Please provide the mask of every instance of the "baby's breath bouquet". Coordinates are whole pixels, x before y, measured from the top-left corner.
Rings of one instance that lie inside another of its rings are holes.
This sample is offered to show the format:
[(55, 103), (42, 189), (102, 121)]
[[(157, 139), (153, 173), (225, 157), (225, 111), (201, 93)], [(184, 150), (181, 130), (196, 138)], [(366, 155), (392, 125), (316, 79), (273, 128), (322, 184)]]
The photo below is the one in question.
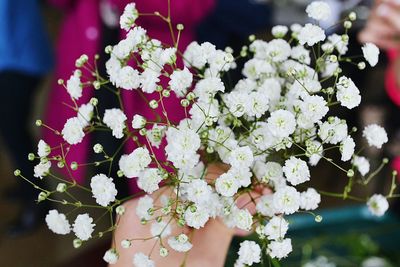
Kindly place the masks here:
[[(128, 33), (117, 45), (105, 48), (110, 57), (106, 63), (107, 77), (101, 77), (96, 67), (84, 54), (76, 62), (77, 69), (68, 81), (60, 81), (70, 95), (76, 116), (67, 120), (63, 129), (53, 129), (40, 120), (36, 124), (52, 130), (63, 137), (64, 143), (52, 148), (43, 139), (39, 142), (37, 155), (30, 154), (30, 160), (41, 160), (35, 167), (35, 178), (55, 178), (59, 183), (55, 189), (40, 188), (17, 170), (15, 174), (34, 184), (40, 191), (38, 201), (48, 200), (60, 203), (71, 209), (64, 213), (51, 209), (45, 219), (50, 230), (58, 234), (66, 235), (73, 231), (76, 237), (73, 243), (77, 248), (88, 240), (115, 231), (128, 207), (123, 202), (138, 196), (136, 213), (142, 224), (151, 225), (149, 236), (127, 236), (119, 243), (113, 242), (112, 248), (105, 252), (104, 260), (110, 264), (117, 264), (121, 251), (135, 245), (140, 239), (157, 241), (151, 251), (142, 251), (131, 256), (135, 267), (153, 266), (152, 253), (156, 247), (162, 257), (168, 257), (171, 250), (187, 254), (196, 244), (192, 242), (190, 232), (207, 226), (208, 221), (217, 218), (228, 227), (257, 232), (261, 244), (245, 240), (240, 246), (236, 266), (250, 266), (266, 257), (278, 260), (287, 257), (292, 250), (291, 239), (286, 235), (289, 225), (286, 216), (303, 211), (315, 217), (316, 223), (323, 218), (312, 212), (321, 204), (321, 194), (364, 202), (375, 216), (382, 216), (388, 208), (388, 199), (395, 197), (395, 173), (390, 191), (386, 195), (358, 196), (352, 195), (352, 187), (367, 185), (387, 161), (371, 172), (369, 161), (358, 153), (352, 135), (356, 129), (348, 126), (344, 119), (327, 115), (331, 107), (353, 109), (361, 103), (360, 91), (350, 77), (343, 75), (340, 63), (355, 64), (361, 70), (367, 66), (361, 57), (347, 57), (348, 31), (357, 15), (351, 12), (342, 22), (346, 34), (326, 36), (318, 22), (330, 16), (330, 9), (326, 3), (319, 1), (310, 4), (306, 11), (316, 24), (277, 26), (272, 28), (273, 41), (257, 40), (250, 35), (250, 45), (244, 46), (235, 59), (233, 49), (218, 50), (213, 44), (192, 42), (184, 51), (177, 51), (179, 37), (185, 26), (172, 24), (170, 15), (165, 16), (157, 12), (143, 15), (158, 17), (166, 23), (166, 30), (170, 30), (174, 46), (168, 46), (148, 36), (145, 30), (134, 23), (140, 14), (133, 3), (127, 5), (120, 21), (121, 28)], [(113, 138), (136, 142), (136, 148), (118, 158), (110, 151), (105, 151), (100, 143), (93, 145), (94, 152), (104, 156), (104, 160), (88, 163), (68, 160), (68, 150), (94, 131), (111, 131)], [(311, 178), (310, 169), (321, 161), (327, 161), (342, 171), (348, 182), (342, 193), (327, 192), (306, 185)], [(126, 114), (121, 95), (123, 91), (138, 93), (152, 110), (163, 109), (154, 120), (140, 114)], [(93, 97), (88, 104), (78, 106), (76, 101), (82, 96), (82, 90), (112, 90), (121, 105), (99, 114), (98, 107), (103, 104)], [(110, 173), (98, 173), (91, 178), (90, 187), (77, 184), (74, 179), (74, 171), (81, 165), (95, 165), (110, 164)], [(134, 178), (142, 192), (124, 199), (116, 199), (117, 191), (112, 177)], [(362, 134), (369, 146), (381, 148), (388, 140), (385, 130), (380, 126), (374, 124), (366, 127)], [(89, 213), (92, 208), (102, 209), (111, 216), (109, 229), (96, 229), (96, 222)], [(361, 52), (366, 62), (373, 66), (377, 64), (379, 51), (375, 44), (364, 44)], [(241, 79), (233, 85), (228, 81), (229, 71), (237, 68), (236, 59), (245, 60)], [(71, 188), (83, 189), (92, 195), (97, 204), (82, 203), (73, 196)], [(327, 150), (339, 150), (342, 161), (336, 162), (326, 156)], [(67, 169), (70, 177), (65, 179), (57, 175), (52, 166)], [(180, 105), (168, 108), (163, 102), (168, 98), (178, 98)], [(169, 117), (180, 109), (186, 115), (179, 121), (172, 121)], [(153, 149), (163, 147), (165, 158), (157, 156)], [(83, 77), (82, 69), (91, 71), (92, 77)], [(120, 167), (117, 173), (111, 173), (113, 163)], [(248, 201), (239, 205), (239, 199), (246, 195)], [(217, 175), (209, 175), (211, 169), (217, 169)], [(171, 228), (179, 229), (172, 234)]]

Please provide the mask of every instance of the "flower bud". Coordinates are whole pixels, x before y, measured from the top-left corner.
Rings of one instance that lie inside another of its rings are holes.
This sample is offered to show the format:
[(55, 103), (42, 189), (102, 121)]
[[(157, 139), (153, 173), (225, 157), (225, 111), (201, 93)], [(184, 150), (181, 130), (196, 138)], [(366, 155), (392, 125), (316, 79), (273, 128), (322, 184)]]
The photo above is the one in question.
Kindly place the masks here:
[(162, 91), (162, 95), (167, 98), (168, 97), (170, 96), (170, 91), (165, 89), (165, 90)]
[(130, 247), (131, 247), (132, 244), (130, 240), (126, 239), (125, 239), (121, 241), (121, 247), (126, 249)]
[(35, 157), (34, 153), (29, 153), (28, 156), (28, 160), (30, 161), (32, 161), (36, 158)]
[(343, 25), (345, 29), (350, 29), (352, 26), (352, 22), (350, 21), (345, 21)]
[(121, 205), (117, 206), (115, 210), (117, 215), (121, 215), (120, 216), (124, 215), (125, 211), (125, 207)]
[(190, 103), (187, 99), (182, 99), (181, 102), (181, 106), (184, 107), (188, 107)]
[(161, 247), (159, 253), (160, 251), (160, 256), (163, 257), (169, 256), (168, 255), (168, 249), (164, 248), (166, 247)]
[(101, 83), (98, 81), (94, 81), (93, 83), (93, 87), (97, 90), (101, 88)]
[(184, 25), (180, 23), (179, 24), (178, 23), (176, 27), (178, 31), (182, 31), (184, 29)]
[(65, 165), (63, 161), (58, 161), (57, 163), (57, 167), (61, 169), (62, 167), (63, 169)]
[(72, 170), (77, 170), (78, 168), (78, 163), (74, 161), (75, 162), (71, 162), (70, 167)]
[(355, 12), (350, 12), (348, 16), (348, 17), (351, 21), (355, 21), (357, 18), (357, 16)]
[(48, 196), (48, 193), (41, 191), (43, 192), (40, 192), (37, 199), (39, 203), (40, 202), (46, 200)]
[(154, 109), (158, 108), (158, 102), (155, 100), (151, 100), (149, 103), (150, 108)]
[(18, 169), (17, 168), (14, 172), (15, 177), (16, 176), (20, 176), (21, 175), (21, 171)]
[(357, 65), (360, 70), (361, 70), (365, 69), (366, 65), (365, 62), (359, 62)]
[(73, 247), (76, 248), (80, 248), (82, 244), (82, 240), (81, 240), (77, 238), (73, 240)]
[(93, 96), (90, 100), (90, 104), (94, 105), (92, 106), (97, 106), (98, 103), (98, 99), (94, 97)]
[(98, 154), (103, 152), (103, 146), (100, 144), (98, 143), (94, 145), (93, 148), (94, 152)]
[(66, 191), (67, 187), (68, 186), (64, 183), (59, 183), (56, 188), (56, 191), (62, 193)]
[(316, 217), (315, 215), (315, 221), (317, 222), (321, 222), (323, 218), (321, 215), (317, 215)]
[(38, 121), (37, 119), (35, 123), (36, 125), (37, 126), (42, 126), (42, 122), (39, 118)]
[(194, 100), (196, 97), (196, 96), (193, 92), (189, 92), (186, 96), (186, 99), (190, 101)]

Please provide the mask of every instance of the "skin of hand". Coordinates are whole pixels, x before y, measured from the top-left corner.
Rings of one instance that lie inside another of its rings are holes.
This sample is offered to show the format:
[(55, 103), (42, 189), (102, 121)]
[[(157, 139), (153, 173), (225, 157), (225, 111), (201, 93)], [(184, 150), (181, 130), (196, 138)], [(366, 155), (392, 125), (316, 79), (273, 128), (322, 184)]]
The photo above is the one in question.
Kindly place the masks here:
[[(365, 27), (359, 34), (358, 38), (361, 43), (365, 43), (370, 42), (385, 50), (393, 49), (400, 50), (400, 0), (380, 0), (375, 2), (375, 4), (372, 10)], [(400, 85), (400, 57), (398, 57), (389, 68), (393, 68), (396, 74), (397, 80), (397, 84)]]
[[(119, 259), (117, 263), (109, 266), (118, 267), (132, 266), (133, 255), (139, 251), (147, 255), (152, 251), (151, 258), (157, 266), (170, 267), (182, 266), (199, 267), (209, 266), (214, 267), (223, 267), (230, 243), (234, 235), (246, 235), (250, 233), (243, 230), (230, 228), (226, 227), (224, 223), (218, 219), (210, 219), (204, 227), (198, 230), (194, 230), (187, 227), (182, 228), (172, 223), (172, 235), (176, 236), (181, 233), (187, 234), (193, 245), (192, 249), (187, 253), (180, 253), (176, 252), (167, 245), (167, 238), (162, 239), (163, 244), (169, 251), (169, 255), (164, 258), (159, 255), (159, 240), (156, 238), (145, 241), (140, 240), (132, 241), (132, 245), (129, 249), (122, 248), (120, 244), (122, 240), (129, 238), (147, 238), (151, 236), (150, 229), (151, 223), (142, 225), (138, 216), (136, 215), (137, 199), (133, 199), (124, 204), (126, 211), (124, 215), (119, 218), (118, 228), (115, 230), (114, 237), (115, 242), (114, 247), (116, 247), (119, 253)], [(269, 193), (271, 189), (265, 188), (261, 188), (240, 196), (237, 200), (236, 203), (239, 208), (246, 208), (253, 214), (255, 211), (255, 205), (252, 199), (256, 201), (263, 194)], [(228, 165), (220, 164), (213, 164), (208, 167), (206, 180), (214, 180), (229, 169)], [(159, 196), (162, 194), (168, 195), (172, 193), (170, 189), (160, 190), (150, 196), (154, 199), (154, 206), (160, 206)]]
[(372, 9), (369, 17), (365, 27), (360, 33), (358, 37), (360, 42), (363, 43), (370, 42), (375, 44), (379, 47), (383, 49), (396, 49), (400, 48), (399, 44), (400, 38), (400, 1), (396, 0), (379, 0), (381, 1), (376, 1), (374, 6)]

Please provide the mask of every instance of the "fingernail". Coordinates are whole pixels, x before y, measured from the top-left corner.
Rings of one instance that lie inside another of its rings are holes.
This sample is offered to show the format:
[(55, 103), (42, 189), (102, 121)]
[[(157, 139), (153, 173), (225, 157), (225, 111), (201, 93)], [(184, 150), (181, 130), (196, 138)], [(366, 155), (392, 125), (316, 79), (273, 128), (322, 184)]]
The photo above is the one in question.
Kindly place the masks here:
[[(389, 7), (385, 4), (382, 4), (377, 7), (377, 11), (376, 11), (378, 15), (379, 16), (383, 16), (387, 15), (389, 11)], [(399, 0), (395, 0), (397, 1)]]

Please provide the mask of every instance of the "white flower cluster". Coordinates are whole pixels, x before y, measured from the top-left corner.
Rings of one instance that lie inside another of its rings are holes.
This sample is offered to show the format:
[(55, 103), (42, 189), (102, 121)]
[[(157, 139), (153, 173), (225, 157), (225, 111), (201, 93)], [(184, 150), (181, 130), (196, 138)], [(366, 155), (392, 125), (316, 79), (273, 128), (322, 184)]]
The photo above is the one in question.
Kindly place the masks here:
[[(167, 47), (158, 40), (149, 37), (145, 29), (134, 24), (139, 14), (134, 3), (126, 7), (119, 23), (127, 36), (117, 44), (105, 48), (110, 57), (106, 64), (109, 83), (114, 86), (118, 98), (122, 90), (127, 94), (136, 89), (153, 112), (162, 109), (160, 116), (149, 118), (141, 114), (126, 114), (123, 106), (107, 109), (99, 115), (94, 100), (75, 108), (77, 115), (67, 120), (60, 134), (70, 146), (80, 143), (88, 132), (105, 129), (122, 142), (131, 142), (137, 144), (134, 149), (119, 157), (122, 145), (113, 156), (98, 143), (92, 149), (105, 159), (97, 162), (93, 165), (110, 164), (110, 173), (93, 175), (90, 184), (90, 190), (97, 204), (103, 208), (123, 216), (125, 208), (117, 198), (117, 190), (111, 175), (112, 164), (118, 162), (118, 177), (135, 178), (140, 189), (147, 194), (138, 199), (135, 212), (143, 224), (148, 224), (152, 236), (160, 241), (160, 256), (167, 257), (169, 249), (178, 252), (188, 252), (193, 246), (190, 235), (173, 233), (172, 224), (198, 229), (206, 227), (208, 220), (219, 218), (227, 227), (256, 232), (266, 242), (263, 250), (255, 241), (245, 241), (240, 244), (236, 266), (250, 266), (261, 261), (263, 253), (279, 260), (288, 256), (293, 249), (291, 240), (287, 235), (290, 226), (285, 216), (299, 212), (311, 213), (319, 207), (323, 192), (308, 185), (312, 181), (311, 168), (324, 160), (334, 165), (351, 178), (348, 186), (364, 183), (371, 167), (368, 159), (356, 152), (356, 145), (346, 121), (338, 117), (327, 115), (332, 105), (352, 109), (360, 105), (361, 100), (360, 91), (352, 80), (341, 73), (340, 63), (348, 61), (345, 56), (348, 50), (348, 36), (335, 34), (327, 35), (317, 24), (293, 25), (289, 28), (281, 25), (274, 27), (271, 32), (277, 39), (269, 41), (250, 39), (250, 45), (242, 48), (239, 56), (245, 60), (241, 80), (232, 85), (226, 81), (227, 72), (237, 67), (231, 49), (219, 50), (213, 44), (192, 42), (182, 53), (175, 47)], [(46, 222), (51, 230), (58, 234), (69, 234), (72, 230), (81, 242), (91, 238), (95, 230), (94, 220), (86, 213), (78, 215), (71, 226), (65, 214), (52, 209), (46, 217)], [(58, 160), (57, 166), (63, 169), (65, 161), (64, 155), (54, 156), (55, 151), (41, 139), (37, 154), (41, 161), (35, 168), (35, 176), (41, 178), (50, 173), (51, 163)], [(385, 129), (373, 123), (364, 129), (363, 134), (369, 146), (380, 148), (389, 141)], [(83, 76), (78, 68), (67, 82), (66, 88), (74, 103), (82, 96)], [(306, 10), (309, 17), (317, 21), (328, 19), (331, 13), (330, 6), (320, 0), (309, 5)], [(388, 208), (387, 196), (373, 195), (366, 203), (373, 215), (382, 216)], [(372, 66), (376, 64), (380, 52), (371, 43), (363, 47), (364, 57)], [(148, 255), (138, 252), (133, 257), (133, 266), (152, 267), (156, 264)], [(105, 252), (103, 259), (111, 265), (118, 261), (120, 253), (118, 245)], [(185, 112), (185, 117), (179, 121), (171, 120), (169, 116), (179, 108)], [(343, 162), (336, 163), (328, 156), (331, 150), (339, 151)], [(164, 100), (170, 97), (178, 98), (182, 107), (165, 105)], [(153, 198), (152, 194), (162, 187), (170, 187), (169, 194)], [(104, 78), (95, 77), (94, 88), (106, 83)], [(76, 185), (71, 183), (56, 190), (63, 193)], [(122, 249), (132, 246), (130, 238), (121, 242)], [(252, 198), (244, 205), (239, 203), (242, 195)], [(46, 198), (51, 191), (42, 193), (41, 198)], [(165, 158), (158, 155), (160, 149), (164, 152)], [(86, 64), (83, 56), (78, 65)], [(74, 161), (70, 169), (80, 165)], [(292, 41), (284, 40), (290, 35)], [(260, 197), (253, 197), (253, 191)]]

